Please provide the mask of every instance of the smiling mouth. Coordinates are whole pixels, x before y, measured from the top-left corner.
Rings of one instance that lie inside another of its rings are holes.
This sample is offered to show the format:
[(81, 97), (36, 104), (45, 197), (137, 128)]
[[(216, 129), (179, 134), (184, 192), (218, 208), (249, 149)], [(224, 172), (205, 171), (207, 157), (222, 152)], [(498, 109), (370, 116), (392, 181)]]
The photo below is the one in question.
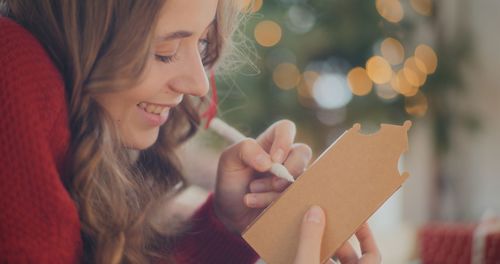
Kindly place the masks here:
[(142, 102), (136, 105), (142, 109), (146, 112), (151, 114), (160, 115), (165, 115), (169, 111), (171, 107), (162, 105), (148, 103), (144, 102)]

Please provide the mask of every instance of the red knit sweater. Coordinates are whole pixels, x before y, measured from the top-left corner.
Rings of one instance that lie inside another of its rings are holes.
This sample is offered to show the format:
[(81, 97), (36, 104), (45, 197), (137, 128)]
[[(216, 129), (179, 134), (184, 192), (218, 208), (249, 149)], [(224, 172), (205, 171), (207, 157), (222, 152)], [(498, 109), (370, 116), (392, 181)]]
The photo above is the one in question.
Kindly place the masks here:
[[(83, 254), (79, 219), (77, 210), (61, 179), (61, 172), (67, 153), (69, 141), (69, 131), (64, 86), (61, 76), (40, 44), (29, 32), (11, 20), (0, 17), (0, 196), (0, 263), (79, 263)], [(257, 256), (240, 237), (226, 231), (214, 214), (210, 198), (197, 212), (193, 218), (193, 226), (189, 235), (182, 239), (176, 247), (175, 256), (178, 263), (252, 263), (256, 261)]]

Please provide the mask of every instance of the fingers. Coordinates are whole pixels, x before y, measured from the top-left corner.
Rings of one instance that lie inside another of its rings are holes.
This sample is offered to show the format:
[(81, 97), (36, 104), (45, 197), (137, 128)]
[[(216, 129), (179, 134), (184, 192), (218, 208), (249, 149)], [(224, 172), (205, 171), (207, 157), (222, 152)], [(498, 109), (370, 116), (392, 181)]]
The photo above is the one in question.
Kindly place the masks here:
[(323, 210), (318, 206), (312, 206), (305, 215), (302, 222), (301, 231), (298, 249), (294, 264), (300, 264), (319, 263), (320, 261), (321, 243), (323, 235), (325, 224), (325, 216)]
[(260, 172), (265, 172), (269, 170), (272, 165), (271, 159), (269, 155), (255, 140), (248, 138), (239, 143), (234, 145), (228, 149), (221, 155), (220, 162), (224, 164), (224, 171), (236, 171), (244, 169), (250, 167)]
[(288, 181), (275, 176), (271, 176), (271, 177), (260, 178), (252, 181), (249, 186), (250, 192), (254, 193), (273, 192), (280, 192), (284, 190), (290, 184)]
[[(296, 178), (302, 174), (309, 163), (312, 156), (312, 152), (309, 146), (301, 143), (293, 144), (291, 151), (284, 163), (284, 165), (291, 174)], [(289, 182), (283, 179), (273, 176), (275, 177), (270, 177), (262, 178), (252, 181), (250, 185), (250, 191), (255, 193), (275, 191), (276, 192), (281, 192), (287, 188), (290, 184)]]
[(296, 128), (294, 123), (288, 120), (282, 120), (275, 123), (271, 126), (262, 134), (257, 138), (257, 140), (265, 150), (269, 152), (271, 156), (273, 162), (279, 163), (283, 163), (287, 156), (294, 141), (296, 133)]
[(349, 243), (346, 241), (342, 246), (336, 253), (336, 255), (339, 259), (341, 263), (351, 264), (358, 263), (381, 263), (381, 258), (380, 253), (377, 246), (368, 224), (365, 223), (360, 227), (356, 233), (356, 236), (360, 243), (361, 252), (362, 254), (361, 259)]
[(302, 174), (306, 168), (310, 161), (312, 156), (312, 150), (307, 144), (297, 143), (293, 145), (289, 155), (285, 161), (284, 165), (292, 175), (296, 178)]
[(245, 205), (251, 208), (264, 208), (268, 206), (275, 200), (279, 197), (280, 193), (274, 192), (267, 192), (263, 193), (250, 193), (245, 195), (244, 198)]
[(358, 230), (356, 233), (356, 236), (359, 241), (362, 254), (363, 261), (365, 261), (368, 263), (381, 263), (381, 256), (370, 228), (368, 224), (364, 223)]
[(336, 255), (341, 263), (350, 264), (354, 264), (358, 262), (359, 258), (357, 254), (353, 248), (347, 240), (341, 247), (337, 250)]

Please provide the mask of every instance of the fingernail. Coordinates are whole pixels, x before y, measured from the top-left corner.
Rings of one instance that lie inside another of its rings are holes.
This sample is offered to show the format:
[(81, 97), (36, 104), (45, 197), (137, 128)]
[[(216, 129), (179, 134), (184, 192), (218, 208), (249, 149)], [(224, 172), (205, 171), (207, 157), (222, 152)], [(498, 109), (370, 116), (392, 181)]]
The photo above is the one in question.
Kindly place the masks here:
[(283, 163), (284, 159), (284, 151), (281, 149), (277, 149), (279, 150), (276, 150), (272, 157), (273, 162), (279, 163)]
[(256, 205), (257, 203), (257, 199), (252, 195), (247, 195), (246, 197), (246, 201), (247, 205), (252, 207)]
[(309, 222), (315, 223), (319, 223), (321, 222), (322, 214), (323, 214), (322, 209), (318, 206), (312, 206), (307, 213), (306, 221)]
[(256, 163), (261, 166), (266, 166), (270, 165), (270, 161), (268, 156), (264, 154), (259, 154), (255, 159)]

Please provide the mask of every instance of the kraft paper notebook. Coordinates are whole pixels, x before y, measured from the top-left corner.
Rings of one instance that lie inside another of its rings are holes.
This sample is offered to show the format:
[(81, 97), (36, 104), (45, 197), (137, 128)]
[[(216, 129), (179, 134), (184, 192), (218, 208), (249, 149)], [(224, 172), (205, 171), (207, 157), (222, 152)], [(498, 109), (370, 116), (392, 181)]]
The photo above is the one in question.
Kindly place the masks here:
[(312, 205), (320, 205), (326, 212), (326, 227), (321, 250), (321, 263), (325, 262), (395, 191), (399, 189), (409, 175), (406, 171), (401, 176), (398, 170), (398, 162), (400, 157), (408, 148), (408, 139), (407, 134), (411, 125), (411, 121), (406, 121), (403, 126), (382, 124), (380, 129), (376, 134), (366, 135), (360, 133), (360, 125), (356, 124), (348, 130), (317, 159), (293, 184), (244, 231), (243, 237), (256, 251), (267, 264), (288, 264), (293, 262), (296, 252), (301, 222), (306, 211)]

